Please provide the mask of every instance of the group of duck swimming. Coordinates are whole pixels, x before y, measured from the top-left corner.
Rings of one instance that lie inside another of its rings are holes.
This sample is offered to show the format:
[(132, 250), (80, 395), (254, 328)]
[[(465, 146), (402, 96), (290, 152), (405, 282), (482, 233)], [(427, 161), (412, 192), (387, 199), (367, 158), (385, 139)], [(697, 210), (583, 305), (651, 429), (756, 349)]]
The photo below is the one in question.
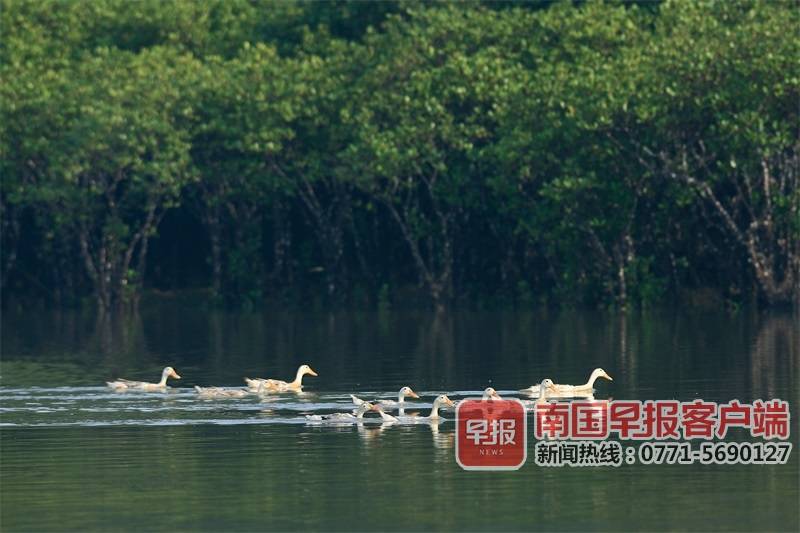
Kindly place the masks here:
[[(396, 422), (406, 419), (435, 421), (440, 419), (439, 410), (444, 407), (455, 407), (455, 403), (445, 395), (440, 395), (434, 400), (430, 414), (426, 417), (416, 416), (407, 416), (405, 412), (406, 398), (420, 398), (408, 385), (400, 389), (397, 401), (385, 399), (372, 402), (350, 395), (352, 402), (356, 406), (352, 413), (337, 413), (321, 415), (305, 415), (309, 421), (359, 421), (368, 413), (377, 411), (383, 422)], [(307, 375), (319, 376), (310, 366), (303, 364), (298, 369), (294, 381), (285, 381), (274, 379), (244, 377), (247, 388), (232, 389), (217, 387), (194, 387), (199, 397), (207, 399), (216, 398), (240, 398), (253, 394), (259, 395), (302, 391), (302, 378)], [(602, 368), (596, 368), (591, 374), (588, 381), (581, 385), (568, 385), (556, 384), (549, 378), (545, 378), (541, 383), (518, 391), (530, 398), (536, 398), (533, 405), (541, 405), (552, 399), (563, 398), (592, 397), (595, 381), (599, 378), (614, 381)], [(108, 387), (118, 392), (131, 391), (158, 392), (167, 391), (167, 378), (182, 379), (172, 367), (164, 367), (160, 382), (154, 383), (118, 379), (107, 383)], [(482, 399), (489, 401), (502, 399), (493, 387), (488, 387), (483, 392)], [(398, 409), (397, 416), (389, 415), (386, 410)]]

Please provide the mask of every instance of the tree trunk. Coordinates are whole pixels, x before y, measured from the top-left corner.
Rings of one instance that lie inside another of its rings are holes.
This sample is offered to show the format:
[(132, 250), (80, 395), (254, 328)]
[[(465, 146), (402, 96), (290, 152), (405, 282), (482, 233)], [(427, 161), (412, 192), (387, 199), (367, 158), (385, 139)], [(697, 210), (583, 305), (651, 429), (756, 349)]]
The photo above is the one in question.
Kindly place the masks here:
[[(113, 234), (104, 232), (99, 237), (99, 245), (96, 251), (92, 247), (91, 229), (84, 223), (78, 228), (79, 246), (86, 270), (93, 285), (98, 305), (101, 313), (108, 313), (126, 303), (136, 304), (143, 279), (149, 240), (153, 230), (161, 219), (161, 214), (157, 213), (155, 204), (151, 204), (148, 208), (145, 220), (135, 233), (123, 251), (117, 251), (116, 239)], [(130, 279), (131, 267), (135, 257), (138, 264), (133, 271), (135, 279)]]
[(617, 273), (617, 302), (623, 310), (627, 307), (629, 297), (628, 292), (628, 286), (627, 271), (629, 267), (633, 262), (635, 258), (635, 253), (632, 238), (628, 229), (614, 247), (614, 256)]
[(344, 216), (342, 205), (347, 205), (349, 197), (335, 185), (328, 184), (331, 191), (329, 205), (325, 206), (319, 199), (317, 192), (312, 184), (304, 179), (298, 191), (301, 200), (307, 212), (319, 244), (324, 265), (326, 289), (329, 298), (338, 298), (340, 291), (340, 287), (344, 282), (345, 274), (343, 270), (344, 242), (342, 226), (343, 226)]
[(452, 296), (452, 275), (453, 247), (447, 227), (441, 229), (440, 235), (443, 237), (442, 252), (437, 265), (436, 252), (433, 247), (430, 247), (428, 261), (424, 258), (419, 246), (418, 240), (413, 234), (408, 222), (392, 203), (392, 199), (382, 199), (382, 203), (387, 209), (400, 230), (408, 247), (418, 274), (419, 281), (421, 286), (426, 286), (432, 301), (437, 310), (443, 310)]
[(214, 298), (220, 298), (222, 295), (222, 232), (219, 205), (215, 203), (214, 207), (207, 209), (203, 217), (209, 234), (211, 249), (212, 271), (212, 290)]
[(346, 219), (349, 232), (353, 242), (353, 248), (355, 253), (358, 266), (361, 272), (360, 279), (365, 280), (371, 292), (376, 288), (375, 273), (369, 264), (366, 258), (363, 245), (355, 222), (355, 218), (352, 211), (351, 205), (349, 202), (347, 209)]
[(287, 284), (291, 285), (293, 280), (289, 258), (291, 247), (291, 222), (284, 200), (279, 198), (274, 201), (272, 205), (273, 231), (273, 263), (270, 276), (269, 277), (272, 285), (276, 287), (281, 287)]
[[(712, 171), (720, 160), (729, 161), (728, 157), (709, 151), (702, 139), (689, 142), (677, 142), (670, 148), (654, 150), (644, 145), (631, 136), (627, 139), (635, 148), (633, 155), (645, 169), (654, 175), (660, 175), (687, 185), (698, 197), (703, 210), (703, 217), (742, 248), (752, 269), (755, 287), (770, 304), (800, 300), (800, 248), (797, 244), (800, 239), (796, 224), (800, 211), (800, 145), (796, 144), (785, 148), (782, 152), (769, 155), (763, 153), (753, 154), (761, 167), (761, 172), (731, 166), (720, 190), (715, 190)], [(774, 201), (777, 197), (782, 200), (784, 212), (780, 218)]]
[[(789, 153), (761, 159), (761, 175), (754, 177), (743, 172), (744, 188), (739, 182), (737, 176), (732, 177), (736, 184), (736, 192), (730, 200), (720, 196), (709, 183), (693, 176), (689, 168), (687, 152), (683, 153), (680, 165), (673, 165), (670, 157), (662, 152), (661, 158), (667, 168), (671, 167), (670, 176), (689, 185), (718, 218), (719, 222), (712, 221), (742, 247), (752, 268), (757, 286), (768, 303), (772, 304), (792, 301), (800, 291), (800, 253), (797, 243), (800, 239), (792, 222), (800, 215), (800, 172), (797, 167), (800, 157), (794, 149)], [(788, 199), (788, 220), (778, 228), (775, 220), (775, 208), (772, 199), (777, 195)], [(736, 216), (736, 211), (744, 206), (741, 216)], [(781, 178), (774, 176), (776, 169)]]
[(0, 207), (2, 210), (2, 227), (0, 231), (2, 235), (2, 243), (0, 251), (3, 261), (0, 273), (0, 289), (5, 288), (8, 280), (9, 275), (15, 266), (17, 255), (17, 248), (20, 230), (20, 226), (16, 210), (3, 201)]

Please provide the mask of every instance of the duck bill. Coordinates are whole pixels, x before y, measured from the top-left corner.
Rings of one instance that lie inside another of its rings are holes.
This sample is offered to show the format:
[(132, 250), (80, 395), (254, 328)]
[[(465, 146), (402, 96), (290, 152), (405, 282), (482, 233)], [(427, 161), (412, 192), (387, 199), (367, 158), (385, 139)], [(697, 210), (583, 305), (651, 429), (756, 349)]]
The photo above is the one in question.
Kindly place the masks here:
[(315, 377), (318, 377), (318, 375), (314, 370), (309, 368), (308, 374)]
[(419, 399), (419, 395), (413, 391), (411, 391), (407, 396), (411, 397), (412, 398)]
[(174, 378), (177, 379), (181, 379), (181, 376), (179, 375), (173, 370), (170, 375)]
[(613, 379), (610, 375), (606, 374), (604, 376), (607, 380), (612, 381), (613, 381)]

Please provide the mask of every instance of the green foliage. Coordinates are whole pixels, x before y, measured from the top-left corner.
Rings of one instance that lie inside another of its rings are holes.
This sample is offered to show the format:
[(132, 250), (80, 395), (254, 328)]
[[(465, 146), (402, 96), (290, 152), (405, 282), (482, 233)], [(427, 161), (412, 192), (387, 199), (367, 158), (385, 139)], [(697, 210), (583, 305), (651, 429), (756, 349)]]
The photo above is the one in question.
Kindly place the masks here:
[(714, 287), (734, 301), (753, 291), (770, 304), (791, 301), (800, 292), (800, 121), (799, 12), (780, 2), (551, 2), (535, 4), (380, 2), (123, 1), (2, 0), (0, 52), (0, 217), (2, 221), (2, 284), (24, 292), (72, 287), (76, 297), (91, 290), (102, 307), (136, 299), (140, 288), (150, 282), (148, 267), (176, 259), (148, 256), (148, 245), (166, 211), (180, 207), (195, 220), (211, 266), (209, 283), (222, 301), (258, 303), (267, 295), (294, 291), (306, 299), (339, 298), (354, 287), (366, 288), (378, 305), (397, 304), (404, 287), (416, 282), (440, 307), (464, 294), (487, 301), (650, 305), (685, 288)]

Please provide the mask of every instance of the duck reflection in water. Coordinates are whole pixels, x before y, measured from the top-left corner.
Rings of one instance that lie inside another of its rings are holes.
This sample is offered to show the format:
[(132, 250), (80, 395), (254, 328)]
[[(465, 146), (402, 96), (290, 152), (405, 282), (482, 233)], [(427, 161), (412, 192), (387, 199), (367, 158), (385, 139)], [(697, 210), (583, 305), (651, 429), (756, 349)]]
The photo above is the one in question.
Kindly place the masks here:
[(358, 434), (364, 444), (370, 446), (375, 445), (386, 429), (394, 425), (396, 422), (382, 422), (379, 424), (366, 424), (362, 422), (356, 424)]
[(455, 432), (451, 430), (445, 431), (441, 431), (439, 425), (434, 423), (435, 424), (428, 424), (431, 430), (433, 443), (434, 447), (438, 450), (450, 450), (454, 448), (455, 442)]

